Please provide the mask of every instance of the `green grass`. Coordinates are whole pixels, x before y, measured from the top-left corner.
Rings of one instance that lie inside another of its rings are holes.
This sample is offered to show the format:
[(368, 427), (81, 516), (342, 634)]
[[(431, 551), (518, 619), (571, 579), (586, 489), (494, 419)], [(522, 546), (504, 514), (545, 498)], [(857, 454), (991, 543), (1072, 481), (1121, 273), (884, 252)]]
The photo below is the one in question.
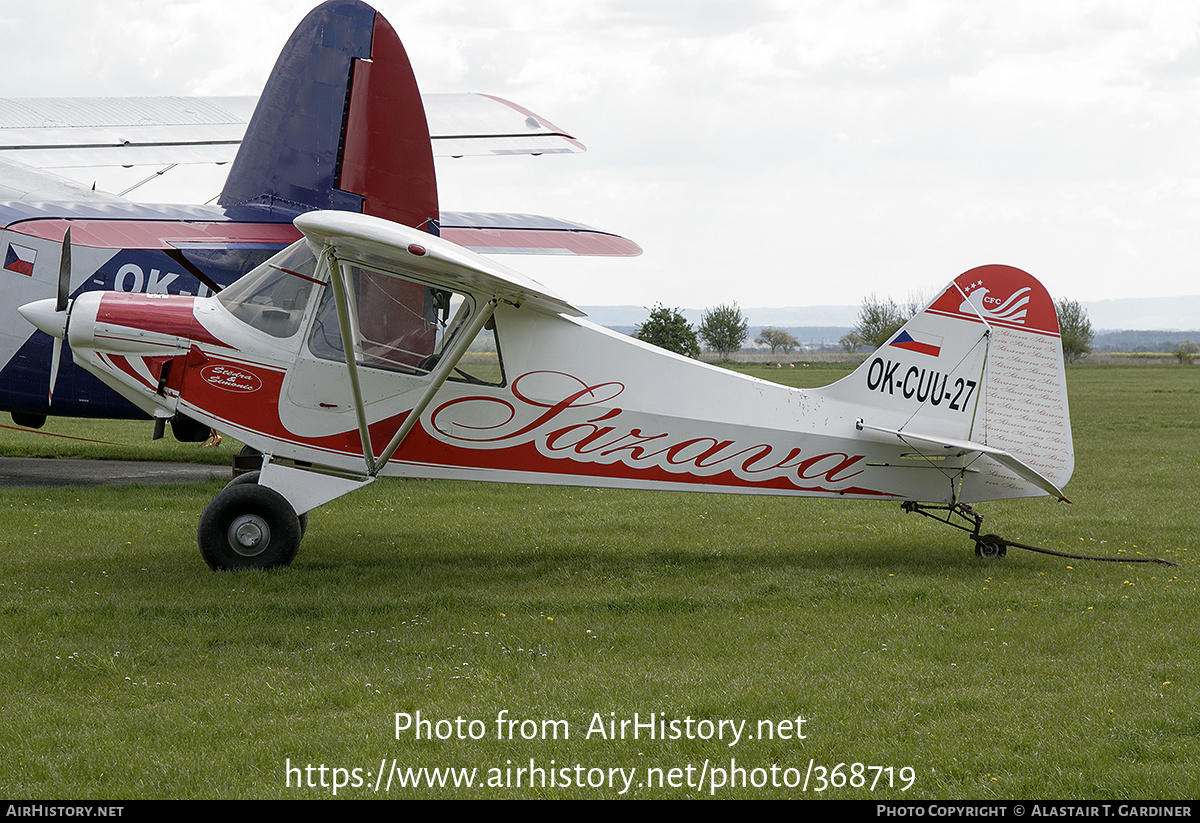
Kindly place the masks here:
[[(1078, 468), (1066, 490), (1074, 505), (1032, 500), (983, 505), (987, 528), (1021, 542), (1116, 557), (1162, 556), (1179, 567), (1067, 560), (1012, 549), (1004, 561), (978, 561), (963, 535), (885, 504), (417, 481), (384, 481), (316, 510), (294, 566), (271, 573), (211, 574), (195, 549), (196, 517), (221, 484), (95, 489), (7, 489), (0, 510), (0, 790), (10, 798), (331, 797), (332, 789), (288, 787), (284, 764), (356, 768), (372, 783), (382, 760), (408, 766), (514, 769), (520, 766), (640, 769), (740, 765), (748, 770), (856, 764), (913, 769), (913, 787), (779, 788), (721, 788), (717, 797), (942, 798), (1194, 798), (1200, 751), (1200, 653), (1195, 528), (1189, 502), (1200, 479), (1200, 375), (1177, 366), (1082, 366), (1068, 369)], [(634, 713), (686, 720), (774, 721), (804, 717), (804, 739), (720, 741), (585, 738), (593, 717), (631, 719)], [(387, 797), (615, 797), (611, 788), (393, 789)], [(395, 714), (419, 712), (423, 720), (482, 721), (487, 739), (420, 739), (395, 731)], [(512, 720), (568, 721), (570, 739), (496, 740), (495, 718), (503, 709)], [(799, 385), (821, 385), (847, 372), (846, 367), (745, 368), (746, 372)], [(707, 797), (709, 790), (635, 786), (626, 797)], [(342, 788), (338, 797), (383, 797), (362, 786)], [(106, 422), (104, 439), (137, 442), (142, 430), (122, 436)]]
[(41, 429), (29, 429), (15, 425), (5, 414), (4, 421), (0, 426), (0, 455), (11, 457), (84, 458), (183, 462), (228, 465), (241, 445), (226, 437), (220, 447), (204, 449), (200, 443), (180, 443), (172, 437), (169, 425), (164, 438), (153, 440), (154, 422), (149, 420), (90, 420), (52, 416)]

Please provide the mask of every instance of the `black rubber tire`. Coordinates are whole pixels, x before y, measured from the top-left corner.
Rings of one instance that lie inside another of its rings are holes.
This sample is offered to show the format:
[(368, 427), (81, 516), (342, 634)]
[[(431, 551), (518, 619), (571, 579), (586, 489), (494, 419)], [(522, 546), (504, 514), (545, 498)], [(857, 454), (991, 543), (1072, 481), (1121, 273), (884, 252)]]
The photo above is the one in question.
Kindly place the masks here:
[(213, 431), (210, 427), (182, 414), (177, 414), (169, 420), (173, 435), (178, 442), (204, 442), (209, 438)]
[(975, 539), (975, 552), (977, 557), (988, 559), (998, 558), (1002, 558), (1006, 556), (1006, 546), (1003, 541), (998, 535), (993, 534), (989, 534)]
[(299, 519), (286, 499), (272, 489), (247, 481), (234, 481), (217, 495), (206, 508), (199, 521), (198, 542), (201, 553), (208, 565), (215, 570), (266, 569), (289, 565), (297, 554), (302, 534)]
[(252, 471), (236, 476), (228, 482), (224, 488), (227, 489), (234, 486), (250, 483), (251, 484), (257, 484), (260, 475), (260, 471)]
[(12, 412), (11, 417), (15, 424), (25, 427), (35, 429), (40, 429), (45, 423), (47, 419), (45, 415), (16, 412)]

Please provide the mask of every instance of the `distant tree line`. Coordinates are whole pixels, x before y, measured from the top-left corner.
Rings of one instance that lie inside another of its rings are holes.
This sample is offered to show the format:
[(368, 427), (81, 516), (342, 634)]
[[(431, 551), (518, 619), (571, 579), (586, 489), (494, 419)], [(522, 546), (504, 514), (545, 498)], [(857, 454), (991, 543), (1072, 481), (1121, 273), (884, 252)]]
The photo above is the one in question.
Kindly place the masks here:
[(736, 302), (729, 305), (722, 305), (705, 310), (699, 328), (693, 329), (677, 308), (668, 309), (661, 304), (656, 304), (647, 320), (633, 334), (637, 339), (686, 356), (695, 358), (699, 356), (701, 340), (710, 351), (717, 353), (723, 361), (740, 350), (748, 334), (748, 323)]
[(700, 350), (695, 331), (677, 308), (668, 309), (661, 304), (657, 304), (650, 312), (649, 318), (635, 332), (633, 336), (640, 340), (670, 351), (689, 357), (695, 358), (699, 356)]
[(788, 353), (801, 344), (796, 338), (784, 329), (773, 327), (765, 327), (755, 339), (755, 343), (769, 347), (772, 355), (778, 350)]
[[(701, 344), (724, 360), (742, 349), (749, 332), (749, 323), (735, 302), (706, 309), (697, 328), (691, 326), (678, 308), (667, 308), (660, 303), (650, 310), (649, 318), (634, 332), (633, 337), (692, 358), (699, 357)], [(856, 326), (839, 340), (840, 347), (850, 353), (865, 349), (874, 350), (887, 343), (928, 301), (919, 296), (899, 305), (891, 297), (881, 298), (873, 293), (863, 299)], [(1059, 299), (1055, 304), (1065, 362), (1077, 362), (1092, 351), (1095, 335), (1086, 311), (1078, 301)], [(789, 353), (800, 345), (799, 341), (785, 329), (765, 327), (753, 342), (768, 347), (773, 355), (779, 351)], [(1182, 362), (1189, 362), (1200, 354), (1200, 347), (1189, 339), (1184, 343), (1161, 343), (1159, 348), (1148, 350), (1172, 352)]]

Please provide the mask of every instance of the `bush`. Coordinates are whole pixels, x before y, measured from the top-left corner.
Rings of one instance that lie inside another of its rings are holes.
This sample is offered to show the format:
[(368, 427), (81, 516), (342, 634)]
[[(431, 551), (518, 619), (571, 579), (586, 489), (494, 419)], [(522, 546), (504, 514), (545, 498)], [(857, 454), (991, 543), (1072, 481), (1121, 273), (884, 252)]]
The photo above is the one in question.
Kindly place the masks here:
[(1078, 302), (1061, 299), (1055, 303), (1059, 326), (1064, 360), (1068, 363), (1076, 362), (1090, 353), (1094, 335), (1086, 310)]
[(668, 309), (660, 304), (656, 304), (647, 321), (640, 326), (634, 334), (637, 339), (688, 357), (697, 358), (700, 352), (696, 332), (677, 309)]
[(705, 311), (698, 332), (700, 339), (713, 351), (718, 353), (723, 360), (727, 360), (730, 354), (739, 351), (748, 334), (748, 324), (736, 302), (731, 305), (722, 305)]

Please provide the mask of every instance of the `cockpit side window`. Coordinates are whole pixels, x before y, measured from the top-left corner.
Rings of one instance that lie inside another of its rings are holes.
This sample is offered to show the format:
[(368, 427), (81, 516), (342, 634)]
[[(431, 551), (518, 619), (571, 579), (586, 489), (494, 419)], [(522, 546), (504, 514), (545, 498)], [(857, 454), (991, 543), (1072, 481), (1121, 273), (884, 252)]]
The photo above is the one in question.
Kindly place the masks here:
[[(427, 374), (435, 368), (447, 346), (474, 310), (473, 301), (467, 296), (353, 264), (342, 264), (346, 277), (355, 360), (362, 366), (414, 374)], [(502, 386), (504, 380), (493, 323), (488, 323), (448, 379)], [(343, 361), (345, 357), (333, 288), (328, 286), (322, 295), (308, 340), (309, 351), (318, 358)]]

